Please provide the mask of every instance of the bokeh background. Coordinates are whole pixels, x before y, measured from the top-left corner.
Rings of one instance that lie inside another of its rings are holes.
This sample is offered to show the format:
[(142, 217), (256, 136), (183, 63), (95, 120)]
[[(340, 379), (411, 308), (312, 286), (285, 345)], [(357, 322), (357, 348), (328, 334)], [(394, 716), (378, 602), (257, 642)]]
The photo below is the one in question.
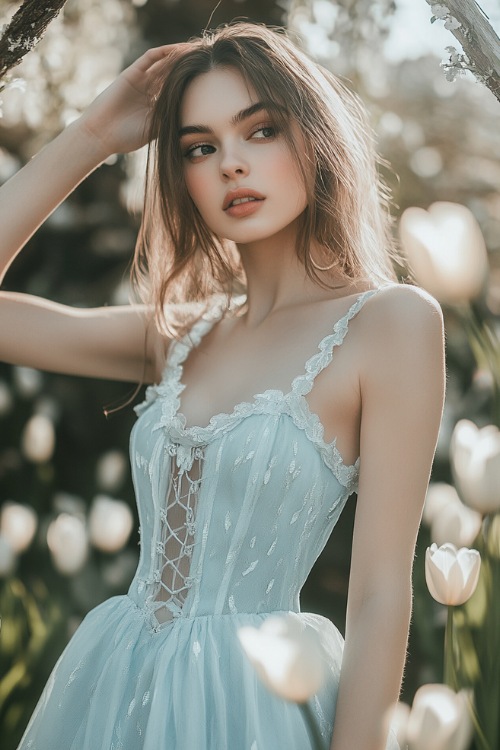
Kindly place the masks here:
[[(440, 66), (453, 39), (440, 21), (430, 26), (431, 11), (425, 0), (225, 0), (216, 7), (216, 0), (68, 0), (62, 14), (51, 23), (42, 41), (13, 72), (11, 84), (0, 94), (0, 183), (4, 181), (65, 126), (126, 66), (150, 46), (185, 40), (206, 28), (240, 17), (269, 24), (287, 25), (316, 60), (344, 77), (369, 106), (380, 152), (389, 164), (382, 172), (394, 195), (396, 220), (409, 205), (426, 208), (436, 200), (465, 204), (478, 220), (488, 249), (489, 275), (475, 306), (497, 333), (500, 310), (500, 105), (486, 88), (467, 75), (448, 82)], [(0, 736), (3, 750), (15, 748), (54, 662), (87, 611), (109, 596), (126, 592), (138, 561), (137, 517), (128, 464), (128, 437), (135, 416), (130, 405), (106, 419), (102, 409), (129, 396), (126, 384), (55, 375), (0, 363)], [(38, 295), (66, 304), (84, 307), (127, 303), (129, 296), (128, 271), (139, 221), (144, 153), (111, 159), (90, 176), (41, 228), (9, 270), (3, 288)], [(454, 424), (464, 416), (482, 425), (493, 421), (492, 375), (478, 365), (456, 307), (443, 303), (447, 335), (447, 400), (432, 476), (433, 482), (450, 482), (449, 443)], [(423, 558), (430, 539), (428, 527), (422, 526), (415, 563), (415, 602), (403, 696), (409, 704), (420, 684), (442, 681), (444, 613), (425, 587)], [(343, 631), (355, 500), (354, 496), (303, 589), (302, 608), (331, 618)], [(20, 4), (3, 1), (0, 5), (0, 24), (6, 23)], [(481, 3), (499, 29), (500, 6), (493, 0)]]

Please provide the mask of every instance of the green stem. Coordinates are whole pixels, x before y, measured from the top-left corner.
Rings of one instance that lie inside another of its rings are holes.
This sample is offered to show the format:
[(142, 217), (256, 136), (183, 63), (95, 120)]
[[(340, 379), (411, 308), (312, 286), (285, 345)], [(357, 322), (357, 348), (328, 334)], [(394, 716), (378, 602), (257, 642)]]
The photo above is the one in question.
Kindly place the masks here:
[[(455, 608), (448, 605), (447, 622), (445, 633), (444, 666), (444, 683), (457, 693), (461, 687), (460, 682), (455, 665), (454, 652), (454, 616)], [(493, 750), (493, 746), (488, 741), (482, 728), (478, 714), (472, 700), (468, 700), (467, 703), (473, 727), (474, 727), (474, 734), (477, 750)]]
[(325, 741), (321, 734), (318, 726), (317, 719), (312, 709), (310, 702), (307, 702), (298, 704), (304, 716), (305, 722), (312, 740), (312, 746), (313, 750), (324, 750), (325, 746)]
[(454, 690), (457, 691), (457, 681), (454, 661), (453, 644), (453, 628), (454, 606), (448, 606), (447, 619), (445, 634), (444, 663), (444, 667), (443, 671), (444, 675), (444, 683)]

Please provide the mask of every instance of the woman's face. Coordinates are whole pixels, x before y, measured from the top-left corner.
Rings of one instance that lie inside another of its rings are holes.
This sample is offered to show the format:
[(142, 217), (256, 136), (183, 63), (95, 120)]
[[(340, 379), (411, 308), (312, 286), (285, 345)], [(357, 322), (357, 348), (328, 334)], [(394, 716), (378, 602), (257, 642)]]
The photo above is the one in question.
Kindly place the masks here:
[[(283, 136), (273, 128), (270, 111), (264, 107), (242, 118), (237, 116), (259, 101), (253, 90), (248, 88), (241, 74), (233, 68), (217, 68), (194, 79), (186, 89), (181, 106), (181, 148), (183, 156), (184, 176), (189, 194), (206, 224), (216, 235), (244, 244), (270, 237), (292, 223), (306, 208), (307, 196), (299, 170)], [(230, 190), (246, 187), (264, 197), (254, 203), (245, 203), (238, 209), (223, 209)], [(299, 149), (303, 140), (297, 124), (292, 122), (292, 132)], [(187, 132), (195, 126), (198, 132)]]

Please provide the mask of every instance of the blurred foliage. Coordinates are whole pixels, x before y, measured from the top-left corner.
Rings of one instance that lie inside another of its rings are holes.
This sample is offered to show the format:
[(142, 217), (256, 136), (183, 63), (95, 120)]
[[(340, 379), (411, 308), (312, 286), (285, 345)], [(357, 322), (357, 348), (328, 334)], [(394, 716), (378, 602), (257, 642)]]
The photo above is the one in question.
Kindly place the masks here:
[[(492, 266), (488, 288), (476, 304), (480, 313), (498, 323), (500, 308), (500, 144), (496, 136), (497, 104), (486, 89), (467, 79), (447, 83), (434, 56), (390, 65), (382, 52), (395, 4), (392, 0), (311, 0), (307, 1), (229, 0), (216, 6), (215, 0), (69, 0), (59, 18), (50, 25), (43, 40), (12, 73), (12, 81), (2, 95), (3, 116), (0, 120), (0, 181), (4, 181), (71, 120), (130, 62), (150, 46), (186, 39), (220, 23), (240, 16), (273, 25), (286, 22), (320, 63), (340, 74), (358, 91), (370, 109), (381, 152), (393, 167), (383, 172), (395, 195), (395, 215), (411, 204), (426, 207), (437, 199), (467, 204), (481, 223)], [(75, 513), (85, 520), (91, 501), (98, 492), (126, 500), (138, 520), (128, 471), (109, 483), (97, 467), (110, 449), (126, 456), (134, 416), (129, 406), (105, 421), (102, 407), (129, 395), (125, 385), (35, 372), (0, 364), (0, 504), (10, 499), (33, 506), (39, 517), (38, 533), (27, 551), (17, 557), (14, 570), (0, 581), (1, 632), (0, 639), (0, 732), (5, 750), (14, 749), (52, 666), (75, 627), (88, 610), (110, 595), (126, 592), (138, 559), (136, 529), (124, 549), (112, 555), (91, 547), (86, 566), (72, 577), (57, 572), (46, 542), (48, 524), (60, 511)], [(77, 307), (127, 303), (127, 274), (139, 218), (126, 208), (136, 208), (142, 154), (109, 160), (85, 181), (35, 235), (8, 272), (3, 288), (31, 293)], [(448, 446), (452, 427), (461, 416), (488, 421), (492, 403), (490, 383), (478, 373), (460, 318), (452, 308), (444, 308), (447, 331), (448, 389), (444, 418), (433, 471), (434, 480), (450, 481)], [(426, 589), (423, 568), (424, 551), (430, 540), (428, 529), (422, 528), (416, 557), (414, 612), (404, 690), (408, 703), (419, 684), (442, 679), (442, 636), (445, 623)], [(301, 608), (326, 614), (343, 630), (355, 502), (353, 497), (304, 588)], [(44, 414), (55, 426), (54, 454), (43, 463), (33, 463), (22, 449), (23, 429), (33, 414)], [(7, 23), (18, 5), (7, 2), (0, 9), (0, 23)]]

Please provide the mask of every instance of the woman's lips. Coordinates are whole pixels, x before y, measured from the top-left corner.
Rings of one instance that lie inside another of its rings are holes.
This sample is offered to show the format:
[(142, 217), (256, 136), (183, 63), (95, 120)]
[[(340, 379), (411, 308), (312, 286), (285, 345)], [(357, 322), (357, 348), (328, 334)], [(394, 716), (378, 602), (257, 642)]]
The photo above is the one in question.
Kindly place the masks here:
[(266, 199), (257, 199), (247, 202), (241, 203), (231, 206), (225, 210), (225, 213), (233, 217), (238, 218), (247, 216), (254, 213), (264, 201)]

